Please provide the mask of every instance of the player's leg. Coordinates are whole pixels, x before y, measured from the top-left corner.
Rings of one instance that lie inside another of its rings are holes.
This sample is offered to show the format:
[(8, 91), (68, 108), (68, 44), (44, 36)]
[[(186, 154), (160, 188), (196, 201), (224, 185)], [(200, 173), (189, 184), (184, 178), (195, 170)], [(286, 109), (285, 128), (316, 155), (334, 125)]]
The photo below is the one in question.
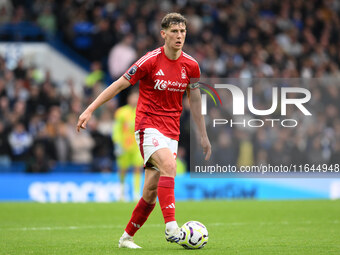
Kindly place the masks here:
[(160, 176), (160, 173), (154, 169), (152, 168), (146, 167), (145, 170), (145, 177), (143, 189), (143, 194), (142, 196), (145, 201), (150, 204), (154, 204), (155, 205), (157, 198), (157, 189)]
[[(163, 215), (165, 223), (171, 222), (175, 221), (175, 208), (174, 185), (174, 180), (176, 173), (176, 163), (169, 148), (162, 148), (154, 153), (151, 157), (149, 161), (151, 164), (158, 168), (160, 172), (160, 176), (158, 184), (158, 196), (160, 205)], [(178, 227), (175, 224), (174, 228)]]
[(171, 140), (169, 148), (163, 148), (156, 151), (150, 158), (149, 162), (158, 168), (160, 172), (160, 176), (158, 184), (158, 197), (160, 205), (163, 215), (166, 226), (165, 233), (167, 241), (179, 243), (182, 234), (175, 218), (175, 200), (174, 191), (175, 183), (174, 179), (176, 175), (176, 162), (175, 157), (177, 150), (177, 141)]
[[(161, 192), (158, 196), (165, 220), (167, 229), (177, 237), (178, 235), (179, 229), (174, 217), (175, 213), (174, 188), (174, 178), (176, 174), (176, 163), (173, 156), (177, 154), (177, 141), (171, 139), (164, 136), (157, 129), (144, 129), (136, 132), (136, 140), (139, 145), (140, 151), (146, 165), (144, 189), (143, 190), (143, 196), (137, 205), (133, 213), (125, 232), (120, 241), (125, 238), (131, 239), (131, 247), (118, 245), (119, 247), (138, 248), (139, 246), (135, 245), (132, 240), (132, 237), (137, 230), (142, 226), (138, 223), (137, 227), (133, 228), (131, 222), (135, 223), (136, 220), (135, 215), (139, 215), (143, 218), (142, 214), (147, 217), (144, 219), (144, 223), (152, 210), (156, 201), (158, 192)], [(176, 241), (171, 235), (169, 240)], [(167, 207), (167, 201), (170, 201), (170, 206)], [(157, 168), (162, 169), (160, 172), (155, 170)]]
[(137, 245), (133, 242), (133, 237), (136, 232), (141, 228), (146, 221), (155, 206), (157, 197), (157, 185), (159, 178), (159, 172), (155, 170), (150, 168), (145, 168), (145, 178), (143, 190), (143, 195), (136, 206), (122, 236), (119, 241), (119, 248), (142, 248)]

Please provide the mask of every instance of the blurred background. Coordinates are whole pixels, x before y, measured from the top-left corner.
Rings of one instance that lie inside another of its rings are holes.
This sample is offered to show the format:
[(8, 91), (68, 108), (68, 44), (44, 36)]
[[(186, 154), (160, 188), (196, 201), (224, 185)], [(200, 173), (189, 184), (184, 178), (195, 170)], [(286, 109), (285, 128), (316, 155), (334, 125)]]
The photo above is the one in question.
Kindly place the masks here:
[[(244, 79), (259, 78), (278, 78), (331, 79), (324, 86), (312, 85), (312, 101), (317, 110), (316, 125), (306, 125), (302, 132), (287, 131), (279, 129), (269, 132), (264, 128), (248, 134), (236, 128), (221, 130), (212, 142), (214, 146), (220, 146), (228, 155), (228, 160), (234, 164), (268, 162), (280, 163), (305, 162), (340, 163), (339, 79), (340, 75), (340, 4), (340, 0), (282, 1), (275, 0), (195, 1), (178, 0), (168, 1), (117, 1), (113, 0), (91, 1), (74, 0), (56, 1), (1, 0), (0, 5), (0, 180), (4, 184), (0, 199), (11, 199), (50, 201), (50, 195), (43, 199), (41, 194), (50, 188), (49, 183), (58, 181), (62, 190), (81, 190), (84, 181), (93, 180), (107, 184), (108, 201), (118, 200), (121, 192), (117, 175), (119, 169), (116, 164), (117, 146), (113, 140), (116, 109), (127, 104), (128, 90), (104, 105), (96, 111), (89, 124), (87, 131), (76, 133), (75, 127), (79, 115), (92, 100), (107, 86), (122, 75), (132, 63), (147, 52), (163, 45), (160, 35), (160, 21), (165, 14), (173, 11), (182, 13), (188, 20), (186, 44), (184, 50), (199, 62), (203, 77), (224, 77)], [(187, 176), (190, 151), (190, 119), (188, 100), (184, 98), (184, 108), (181, 120), (181, 134), (178, 155), (179, 175)], [(329, 193), (340, 194), (339, 184), (328, 181), (318, 198), (330, 197)], [(255, 94), (257, 102), (271, 103), (271, 98), (260, 88)], [(128, 174), (125, 200), (133, 199), (131, 191), (134, 182)], [(20, 196), (11, 197), (8, 187), (24, 187)], [(185, 180), (183, 187), (190, 196), (190, 186)], [(230, 194), (226, 191), (216, 195), (225, 198)], [(109, 177), (88, 173), (112, 173)], [(74, 195), (66, 195), (65, 200), (72, 199)], [(73, 186), (64, 187), (69, 180)], [(91, 190), (101, 189), (93, 184)], [(89, 195), (87, 200), (97, 200)], [(246, 187), (236, 185), (240, 190)], [(221, 112), (211, 112), (216, 116)], [(224, 158), (224, 154), (215, 156)], [(255, 199), (258, 193), (252, 193)]]

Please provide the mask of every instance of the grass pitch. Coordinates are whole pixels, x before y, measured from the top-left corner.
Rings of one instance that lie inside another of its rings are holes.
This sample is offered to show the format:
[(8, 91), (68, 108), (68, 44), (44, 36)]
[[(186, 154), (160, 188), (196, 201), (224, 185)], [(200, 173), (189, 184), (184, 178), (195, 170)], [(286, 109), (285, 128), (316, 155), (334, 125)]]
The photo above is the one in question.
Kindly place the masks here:
[(164, 238), (164, 226), (161, 212), (158, 204), (144, 227), (135, 235), (135, 242), (144, 248), (140, 250), (117, 249), (118, 240), (121, 235), (134, 207), (135, 203), (81, 204), (48, 204), (26, 203), (0, 203), (0, 254), (57, 254), (63, 255), (70, 254), (74, 255), (97, 254), (192, 254), (288, 254), (325, 254), (329, 255), (340, 254), (340, 201), (204, 201), (202, 202), (176, 202), (177, 221), (181, 224), (189, 220), (198, 220), (205, 224), (209, 232), (209, 243), (201, 250), (186, 250), (175, 244), (167, 243)]

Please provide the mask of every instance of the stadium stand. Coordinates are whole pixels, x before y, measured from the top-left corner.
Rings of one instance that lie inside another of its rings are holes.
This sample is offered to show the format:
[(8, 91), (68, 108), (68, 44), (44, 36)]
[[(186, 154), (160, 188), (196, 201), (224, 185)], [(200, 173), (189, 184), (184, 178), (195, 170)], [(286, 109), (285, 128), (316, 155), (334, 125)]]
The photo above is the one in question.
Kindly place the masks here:
[[(185, 51), (196, 58), (200, 64), (203, 77), (260, 78), (307, 78), (340, 79), (340, 36), (340, 1), (318, 0), (305, 1), (299, 0), (281, 1), (277, 0), (215, 1), (161, 1), (160, 5), (152, 1), (128, 1), (92, 0), (86, 1), (56, 0), (42, 1), (9, 0), (0, 2), (0, 40), (10, 42), (45, 41), (54, 44), (61, 41), (67, 45), (63, 54), (71, 49), (92, 63), (100, 63), (106, 73), (109, 69), (109, 51), (128, 36), (139, 58), (147, 51), (161, 45), (158, 25), (161, 17), (167, 12), (176, 11), (183, 13), (189, 21)], [(45, 171), (100, 171), (100, 166), (114, 161), (112, 141), (108, 131), (115, 110), (120, 102), (114, 101), (104, 106), (96, 113), (97, 129), (75, 135), (75, 122), (83, 107), (95, 97), (109, 79), (100, 79), (92, 84), (90, 90), (84, 85), (85, 91), (79, 95), (71, 91), (66, 94), (56, 81), (51, 80), (48, 69), (42, 79), (37, 73), (42, 67), (25, 65), (25, 58), (12, 65), (5, 56), (0, 56), (0, 168), (4, 171), (35, 171), (40, 168)], [(277, 163), (302, 162), (313, 160), (320, 162), (340, 162), (340, 122), (338, 118), (340, 106), (340, 88), (337, 82), (323, 86), (312, 86), (313, 103), (319, 110), (314, 118), (318, 120), (318, 126), (306, 126), (302, 134), (278, 129), (269, 134), (260, 129), (250, 134), (239, 129), (225, 129), (220, 132), (217, 139), (212, 139), (213, 144), (231, 152), (229, 162), (237, 162), (245, 157), (253, 164), (273, 160)], [(182, 116), (181, 141), (188, 141), (179, 145), (184, 149), (186, 165), (189, 161), (189, 130), (185, 124), (189, 122), (188, 105), (184, 102), (184, 112)], [(30, 160), (35, 153), (44, 159), (43, 168), (30, 166)], [(263, 98), (260, 89), (255, 96), (266, 105), (270, 99)], [(98, 154), (98, 142), (106, 147)], [(240, 155), (245, 152), (252, 155)]]

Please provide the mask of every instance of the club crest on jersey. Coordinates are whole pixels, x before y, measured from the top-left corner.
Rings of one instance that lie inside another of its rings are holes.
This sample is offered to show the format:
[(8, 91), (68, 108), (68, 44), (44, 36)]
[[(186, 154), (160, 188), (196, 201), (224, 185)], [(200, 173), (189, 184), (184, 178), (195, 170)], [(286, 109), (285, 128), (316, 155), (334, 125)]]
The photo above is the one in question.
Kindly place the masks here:
[(181, 77), (182, 79), (186, 79), (187, 76), (186, 73), (185, 67), (182, 67), (181, 73)]
[(138, 67), (135, 65), (129, 69), (128, 74), (131, 76), (135, 74), (137, 70)]

